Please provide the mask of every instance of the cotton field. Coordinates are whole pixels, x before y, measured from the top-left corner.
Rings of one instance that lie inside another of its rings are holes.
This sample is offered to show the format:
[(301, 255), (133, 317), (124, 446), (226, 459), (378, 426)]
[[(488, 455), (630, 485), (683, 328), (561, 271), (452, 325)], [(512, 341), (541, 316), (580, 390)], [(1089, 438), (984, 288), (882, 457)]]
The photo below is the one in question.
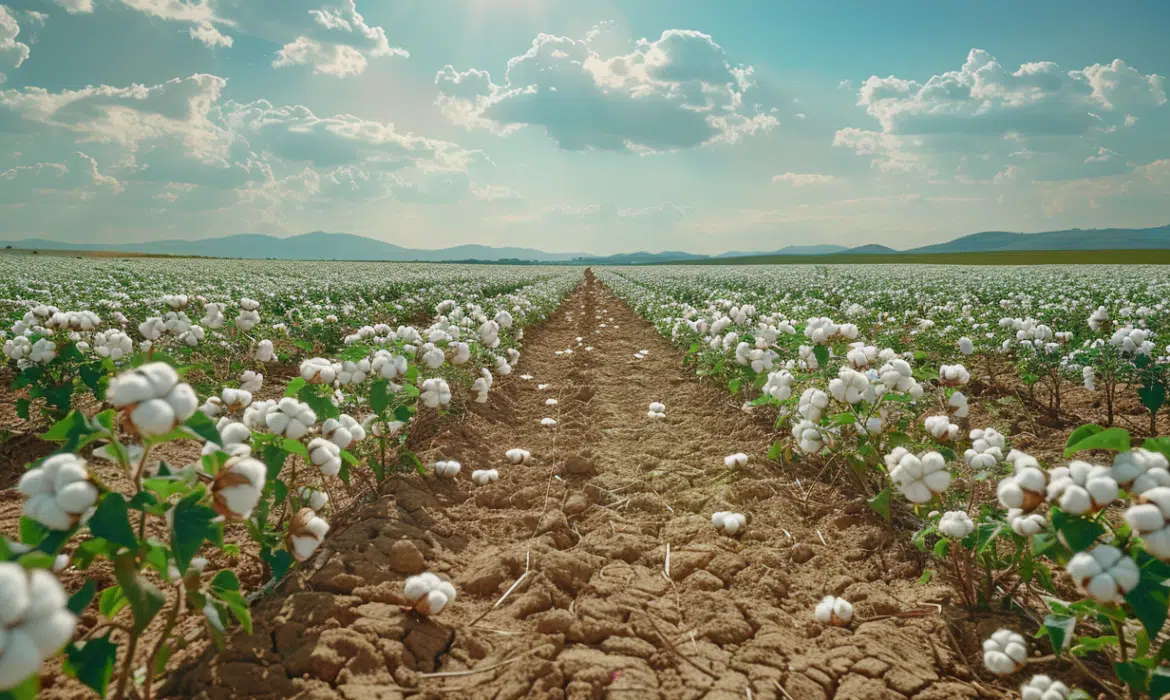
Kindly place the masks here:
[[(1015, 268), (936, 266), (574, 267), (0, 257), (6, 464), (12, 465), (0, 580), (8, 605), (0, 635), (0, 687), (15, 697), (246, 695), (224, 665), (233, 659), (280, 668), (272, 693), (282, 696), (357, 685), (450, 692), (453, 680), (492, 671), (484, 696), (521, 677), (533, 688), (554, 663), (567, 688), (633, 687), (699, 697), (725, 677), (740, 696), (807, 697), (843, 647), (878, 659), (867, 629), (925, 648), (949, 624), (962, 632), (945, 664), (926, 654), (896, 674), (890, 662), (831, 677), (834, 689), (866, 679), (892, 689), (908, 674), (947, 697), (976, 697), (958, 688), (976, 674), (1003, 697), (1088, 697), (1170, 693), (1161, 645), (1170, 569), (1170, 440), (1161, 437), (1170, 371), (1170, 279), (1157, 267)], [(334, 607), (319, 628), (283, 608), (307, 591)], [(356, 678), (365, 643), (387, 675)], [(321, 650), (340, 634), (350, 649), (331, 670)], [(244, 652), (257, 637), (276, 649), (261, 661)], [(792, 658), (783, 671), (757, 663), (762, 654)]]

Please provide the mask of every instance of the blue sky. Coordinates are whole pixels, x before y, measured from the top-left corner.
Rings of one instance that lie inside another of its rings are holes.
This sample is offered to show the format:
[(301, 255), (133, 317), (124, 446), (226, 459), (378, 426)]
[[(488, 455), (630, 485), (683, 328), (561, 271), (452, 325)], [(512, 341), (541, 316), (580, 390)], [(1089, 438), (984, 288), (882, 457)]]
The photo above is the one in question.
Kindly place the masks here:
[(0, 0), (0, 237), (114, 242), (211, 237), (246, 232), (288, 235), (315, 230), (346, 231), (409, 246), (432, 248), (471, 242), (597, 253), (643, 250), (772, 250), (794, 243), (885, 244), (904, 249), (977, 231), (1156, 226), (1170, 223), (1170, 52), (1164, 47), (1170, 2), (992, 1), (976, 3), (630, 0)]

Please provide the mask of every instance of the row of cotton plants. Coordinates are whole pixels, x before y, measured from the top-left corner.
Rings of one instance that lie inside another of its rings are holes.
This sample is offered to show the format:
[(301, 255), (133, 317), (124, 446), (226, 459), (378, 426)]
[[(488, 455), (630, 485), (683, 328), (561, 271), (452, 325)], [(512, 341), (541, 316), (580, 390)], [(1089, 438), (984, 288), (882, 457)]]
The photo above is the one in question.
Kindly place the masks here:
[[(5, 350), (25, 405), (65, 414), (40, 437), (60, 445), (52, 455), (31, 464), (17, 486), (25, 499), (18, 541), (0, 540), (0, 585), (12, 601), (0, 635), (0, 689), (34, 696), (40, 664), (63, 651), (64, 670), (102, 695), (151, 697), (154, 682), (194, 616), (217, 644), (231, 625), (251, 626), (247, 594), (235, 569), (242, 555), (263, 561), (263, 588), (270, 587), (322, 545), (339, 494), (354, 496), (399, 468), (425, 470), (405, 445), (411, 425), (462, 404), (488, 401), (494, 382), (521, 362), (524, 329), (548, 316), (582, 279), (578, 269), (422, 266), (430, 277), (415, 275), (413, 266), (379, 266), (365, 270), (361, 304), (351, 304), (352, 280), (333, 292), (329, 275), (298, 288), (291, 280), (270, 279), (268, 289), (243, 281), (235, 288), (218, 276), (220, 290), (240, 290), (233, 298), (189, 285), (146, 264), (135, 273), (116, 266), (108, 272), (132, 297), (111, 305), (108, 291), (92, 291), (87, 301), (72, 281), (42, 282), (3, 302), (15, 308)], [(449, 585), (428, 580), (407, 583), (404, 602), (433, 615), (455, 594)], [(79, 590), (66, 591), (54, 573), (98, 564), (111, 567), (117, 584), (99, 591), (92, 577)], [(274, 383), (269, 370), (285, 340), (298, 356), (292, 378)], [(192, 441), (191, 459), (179, 465), (158, 458), (163, 444)], [(92, 393), (83, 410), (51, 403), (58, 382), (71, 394)], [(78, 617), (95, 604), (98, 625), (78, 634)], [(20, 353), (23, 342), (56, 349), (52, 357)], [(271, 271), (270, 263), (222, 264), (229, 269)], [(414, 290), (388, 276), (401, 268), (417, 286)], [(326, 323), (334, 341), (326, 344), (316, 329)], [(138, 643), (149, 628), (153, 640), (147, 649)], [(47, 301), (29, 298), (41, 290)], [(195, 323), (189, 309), (204, 315)]]
[[(778, 437), (769, 457), (813, 462), (849, 479), (881, 517), (913, 526), (915, 546), (928, 550), (955, 584), (967, 608), (977, 610), (1021, 606), (1038, 610), (1045, 621), (1039, 632), (1057, 655), (1109, 652), (1116, 674), (1097, 681), (1107, 689), (1160, 695), (1170, 690), (1170, 648), (1154, 643), (1166, 619), (1170, 578), (1170, 439), (1151, 437), (1142, 442), (1118, 427), (1082, 426), (1069, 438), (1064, 462), (1048, 465), (1010, 446), (1010, 438), (991, 426), (972, 424), (967, 393), (974, 373), (985, 372), (987, 353), (1003, 368), (1005, 353), (1023, 367), (1036, 355), (1059, 353), (1069, 367), (1084, 353), (1097, 352), (1138, 371), (1166, 364), (1156, 351), (1154, 328), (1164, 309), (1150, 305), (1135, 319), (1134, 300), (1165, 292), (1165, 282), (1140, 275), (1118, 289), (1090, 274), (1080, 283), (1047, 290), (1034, 289), (1029, 273), (1051, 282), (1062, 274), (1031, 268), (987, 273), (996, 283), (976, 280), (971, 287), (998, 290), (977, 310), (962, 285), (950, 289), (947, 304), (930, 301), (938, 291), (927, 270), (913, 269), (929, 281), (904, 279), (884, 266), (880, 271), (852, 268), (828, 285), (834, 270), (770, 268), (774, 279), (757, 269), (625, 268), (600, 270), (599, 277), (682, 349), (698, 373), (726, 382), (747, 412), (774, 415)], [(985, 666), (996, 675), (1025, 674), (1031, 658), (1019, 633), (1003, 629), (985, 644)], [(935, 328), (999, 317), (979, 342)], [(848, 624), (847, 601), (832, 600), (814, 615), (829, 624)], [(1028, 696), (1067, 686), (1041, 673), (1022, 686)], [(957, 268), (942, 277), (981, 276), (983, 268)], [(1026, 298), (1027, 319), (1005, 317)], [(1110, 314), (1106, 299), (1129, 310)], [(864, 310), (874, 303), (885, 304), (876, 314)], [(1045, 316), (1059, 331), (1034, 319)]]

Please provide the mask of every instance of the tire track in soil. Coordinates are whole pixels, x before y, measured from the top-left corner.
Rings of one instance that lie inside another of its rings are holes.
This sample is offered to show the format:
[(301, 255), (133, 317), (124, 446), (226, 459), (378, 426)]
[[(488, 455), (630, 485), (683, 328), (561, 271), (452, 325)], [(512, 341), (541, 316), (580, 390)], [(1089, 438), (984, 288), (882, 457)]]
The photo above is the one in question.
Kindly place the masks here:
[[(254, 608), (254, 635), (236, 634), (227, 650), (186, 665), (171, 679), (166, 692), (189, 697), (422, 698), (828, 698), (945, 700), (1006, 696), (975, 680), (939, 616), (877, 619), (930, 602), (951, 603), (949, 586), (915, 584), (922, 567), (858, 502), (807, 476), (803, 481), (764, 459), (771, 435), (732, 405), (723, 390), (696, 382), (676, 350), (587, 271), (586, 280), (541, 327), (530, 331), (515, 375), (499, 382), (486, 405), (469, 404), (469, 412), (431, 423), (410, 438), (424, 464), (441, 458), (461, 460), (464, 469), (455, 481), (405, 475), (389, 479), (380, 498), (358, 510), (350, 526), (332, 532), (315, 559)], [(403, 578), (425, 569), (454, 580), (459, 596), (435, 621), (401, 612)], [(856, 605), (854, 629), (827, 628), (811, 621), (812, 607), (825, 594), (843, 594)], [(747, 513), (748, 525), (735, 540), (715, 533), (709, 515), (719, 509)], [(469, 482), (472, 468), (499, 468), (500, 482), (478, 489)], [(502, 453), (513, 446), (531, 450), (535, 464), (507, 466)], [(740, 451), (752, 457), (747, 467), (732, 473), (723, 467), (723, 456)], [(656, 399), (666, 404), (666, 419), (649, 420), (646, 405)], [(970, 654), (984, 631), (971, 630), (962, 642)], [(559, 420), (555, 430), (539, 425), (545, 416)], [(493, 605), (523, 575), (524, 579), (495, 609)], [(663, 571), (670, 545), (670, 579)]]

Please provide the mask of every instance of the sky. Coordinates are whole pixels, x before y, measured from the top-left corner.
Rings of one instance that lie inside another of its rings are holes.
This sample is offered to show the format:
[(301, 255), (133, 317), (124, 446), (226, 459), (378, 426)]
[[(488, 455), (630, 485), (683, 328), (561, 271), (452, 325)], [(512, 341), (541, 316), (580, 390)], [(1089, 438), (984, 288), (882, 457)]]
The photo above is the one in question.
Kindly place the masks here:
[(410, 247), (437, 248), (468, 243), (602, 254), (639, 250), (770, 251), (789, 245), (881, 243), (901, 250), (979, 231), (1162, 226), (1170, 223), (1170, 52), (1165, 45), (1170, 2), (1066, 0), (985, 0), (976, 4), (921, 0), (792, 2), (771, 0), (0, 0), (0, 239), (44, 238), (74, 242), (130, 242), (257, 233), (285, 236), (319, 230), (359, 234)]

